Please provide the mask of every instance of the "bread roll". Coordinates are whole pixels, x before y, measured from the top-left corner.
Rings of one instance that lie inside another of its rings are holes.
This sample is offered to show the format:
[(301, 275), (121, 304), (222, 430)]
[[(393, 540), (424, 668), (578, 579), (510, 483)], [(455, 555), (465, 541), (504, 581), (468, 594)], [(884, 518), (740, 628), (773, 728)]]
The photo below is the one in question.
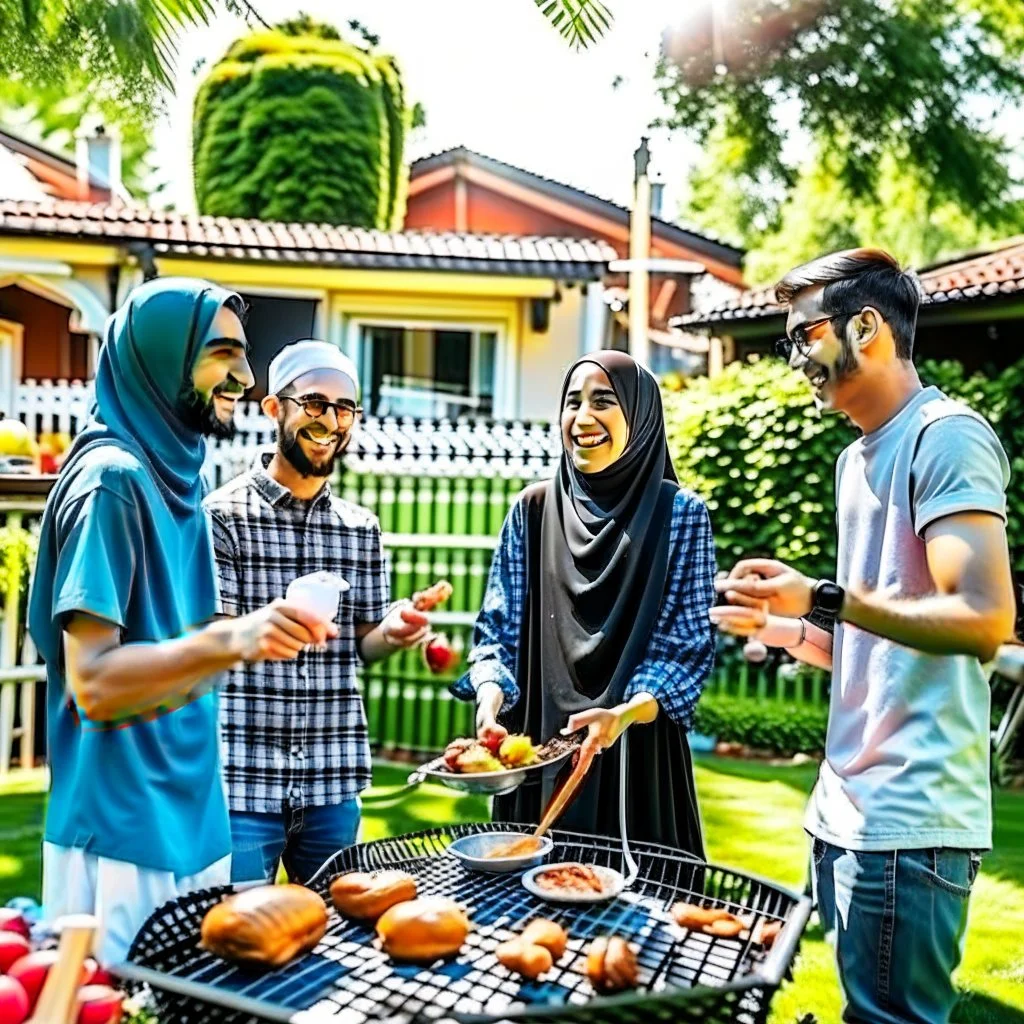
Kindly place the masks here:
[(451, 900), (438, 897), (425, 897), (397, 904), (385, 912), (377, 922), (376, 928), (383, 950), (397, 960), (426, 963), (457, 953), (464, 943), (471, 924), (462, 909)]
[(351, 872), (340, 876), (331, 883), (330, 892), (335, 906), (343, 916), (358, 920), (374, 921), (395, 904), (417, 898), (417, 888), (415, 880), (407, 873), (396, 870), (383, 870), (371, 873)]
[(521, 936), (500, 944), (496, 949), (496, 957), (503, 966), (529, 979), (534, 980), (552, 968), (553, 960), (551, 952), (543, 946), (527, 942)]
[(279, 967), (313, 948), (324, 934), (327, 926), (327, 912), (323, 900), (314, 892), (297, 884), (257, 886), (228, 897), (205, 915), (201, 931), (201, 947), (216, 955), (237, 962), (273, 967)]
[(613, 992), (636, 987), (639, 979), (638, 963), (635, 955), (625, 940), (617, 936), (596, 938), (589, 948), (585, 968), (587, 976), (596, 991)]
[(560, 959), (565, 952), (568, 940), (568, 936), (565, 930), (556, 922), (546, 919), (535, 919), (529, 923), (522, 933), (521, 937), (524, 942), (544, 947), (550, 952), (554, 960)]

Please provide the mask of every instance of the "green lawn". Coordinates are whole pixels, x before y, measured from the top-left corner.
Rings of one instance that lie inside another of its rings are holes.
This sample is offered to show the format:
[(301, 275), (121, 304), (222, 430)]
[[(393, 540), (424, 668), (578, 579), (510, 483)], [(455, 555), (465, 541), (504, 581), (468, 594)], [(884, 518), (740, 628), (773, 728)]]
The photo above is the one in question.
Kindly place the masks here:
[[(766, 876), (797, 889), (804, 887), (808, 846), (800, 826), (803, 805), (817, 769), (813, 765), (777, 766), (705, 757), (697, 763), (697, 784), (711, 860)], [(964, 994), (953, 1020), (959, 1024), (1024, 1024), (1024, 792), (999, 792), (996, 797), (996, 848), (984, 861), (972, 903), (966, 957), (957, 977)], [(456, 821), (482, 820), (487, 815), (484, 802), (474, 797), (460, 797), (446, 790), (426, 785), (404, 797), (399, 796), (408, 769), (382, 765), (375, 769), (375, 786), (367, 795), (364, 811), (364, 839), (374, 839)], [(17, 776), (0, 787), (0, 904), (15, 895), (38, 894), (44, 780), (41, 772)], [(812, 918), (792, 981), (775, 999), (771, 1024), (791, 1024), (811, 1012), (824, 1024), (839, 1021), (839, 999), (830, 952)]]

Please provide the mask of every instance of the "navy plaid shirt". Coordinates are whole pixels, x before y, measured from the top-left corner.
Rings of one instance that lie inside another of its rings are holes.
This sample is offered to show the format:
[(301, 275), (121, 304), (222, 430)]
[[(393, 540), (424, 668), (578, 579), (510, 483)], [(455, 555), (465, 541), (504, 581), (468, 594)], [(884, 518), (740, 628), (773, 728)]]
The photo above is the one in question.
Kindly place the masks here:
[(251, 470), (211, 494), (204, 503), (212, 523), (220, 590), (220, 610), (231, 617), (252, 612), (285, 595), (288, 584), (297, 577), (324, 569), (339, 574), (352, 588), (342, 595), (336, 623), (340, 634), (324, 651), (304, 651), (296, 661), (246, 664), (229, 671), (220, 698), (221, 749), (230, 810), (250, 812), (278, 812), (287, 807), (335, 805), (355, 796), (371, 783), (371, 765), (365, 709), (356, 685), (356, 624), (380, 622), (389, 606), (389, 585), (378, 520), (369, 511), (333, 496), (328, 485), (311, 501), (300, 501), (264, 471), (271, 455), (263, 451)]
[[(681, 488), (675, 499), (671, 515), (668, 575), (660, 612), (647, 654), (628, 682), (625, 699), (646, 691), (657, 699), (661, 708), (678, 724), (689, 727), (696, 704), (714, 665), (714, 630), (707, 615), (716, 598), (713, 583), (716, 572), (715, 552), (709, 515), (703, 500)], [(493, 559), (486, 593), (476, 628), (469, 672), (456, 683), (452, 692), (464, 699), (474, 699), (477, 688), (485, 682), (498, 683), (505, 695), (507, 707), (519, 700), (515, 669), (526, 582), (525, 544), (525, 513), (522, 501), (517, 501), (506, 518)]]

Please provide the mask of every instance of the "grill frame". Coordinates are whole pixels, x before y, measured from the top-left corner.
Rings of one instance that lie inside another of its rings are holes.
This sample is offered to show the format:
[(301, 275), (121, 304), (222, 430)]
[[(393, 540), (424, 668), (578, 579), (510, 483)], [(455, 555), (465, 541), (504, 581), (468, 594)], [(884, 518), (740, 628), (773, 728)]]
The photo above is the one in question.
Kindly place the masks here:
[[(163, 1024), (182, 1024), (327, 1021), (332, 1018), (314, 1008), (340, 991), (338, 1022), (355, 1021), (364, 978), (383, 973), (374, 990), (383, 993), (363, 1019), (420, 1024), (439, 1021), (484, 1024), (500, 1021), (574, 1024), (711, 1021), (764, 1024), (772, 996), (791, 968), (810, 910), (810, 899), (764, 879), (705, 863), (671, 848), (643, 843), (632, 846), (641, 873), (625, 897), (589, 907), (545, 903), (522, 888), (518, 875), (496, 876), (471, 872), (444, 851), (453, 840), (482, 831), (531, 831), (523, 826), (488, 823), (437, 828), (354, 846), (333, 856), (308, 884), (328, 901), (328, 933), (310, 956), (276, 971), (253, 972), (232, 966), (196, 948), (203, 914), (237, 887), (211, 889), (170, 902), (152, 915), (133, 943), (128, 962), (114, 971), (131, 984), (152, 987)], [(437, 969), (398, 968), (368, 945), (372, 930), (340, 919), (329, 902), (328, 885), (339, 872), (408, 866), (425, 894), (450, 895), (470, 905), (474, 930), (457, 959)], [(571, 950), (540, 983), (525, 983), (494, 963), (493, 948), (536, 916), (548, 916), (568, 926)], [(668, 908), (680, 898), (784, 923), (772, 949), (766, 952), (749, 940), (723, 940), (670, 926)], [(591, 937), (616, 931), (640, 943), (642, 989), (613, 996), (595, 995), (579, 970)], [(579, 860), (621, 868), (620, 840), (556, 831), (550, 861)], [(257, 987), (293, 991), (305, 974), (320, 994), (305, 1006), (251, 997)], [(463, 1008), (438, 1013), (439, 994), (448, 987), (441, 976), (476, 989), (476, 999), (462, 998)], [(533, 999), (561, 997), (561, 1003), (516, 1001), (489, 1009), (480, 991), (499, 1001), (514, 990)], [(327, 962), (338, 968), (353, 960), (366, 962), (333, 978), (315, 982), (312, 975)], [(224, 987), (227, 981), (247, 983), (241, 992)], [(403, 985), (424, 993), (401, 992)]]

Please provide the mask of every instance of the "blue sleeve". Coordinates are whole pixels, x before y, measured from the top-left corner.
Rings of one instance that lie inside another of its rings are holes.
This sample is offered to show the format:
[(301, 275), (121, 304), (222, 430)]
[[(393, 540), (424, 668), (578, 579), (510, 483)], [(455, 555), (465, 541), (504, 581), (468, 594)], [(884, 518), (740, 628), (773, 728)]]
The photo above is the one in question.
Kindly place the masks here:
[(451, 692), (460, 699), (474, 700), (478, 688), (485, 682), (498, 683), (505, 696), (505, 708), (513, 706), (520, 696), (516, 678), (516, 662), (526, 581), (524, 533), (524, 512), (522, 502), (517, 500), (505, 519), (493, 558), (486, 590), (475, 628), (473, 648), (469, 657), (469, 671), (452, 685)]
[(90, 492), (78, 503), (68, 508), (58, 525), (58, 549), (53, 590), (53, 617), (57, 619), (75, 612), (85, 613), (124, 628), (127, 624), (128, 611), (141, 545), (141, 533), (135, 508), (124, 498), (101, 486)]
[(636, 670), (627, 687), (626, 700), (646, 691), (656, 698), (662, 710), (680, 726), (689, 727), (695, 706), (714, 665), (714, 632), (708, 614), (714, 602), (715, 553), (710, 520), (706, 506), (699, 498), (681, 491), (673, 507), (668, 579), (666, 591), (647, 655)]
[(206, 512), (211, 529), (212, 541), (217, 573), (217, 613), (233, 617), (243, 614), (241, 607), (241, 575), (237, 547), (233, 533), (219, 511), (207, 507)]
[(1006, 488), (1009, 481), (1010, 467), (1005, 453), (991, 426), (970, 414), (943, 417), (927, 426), (920, 436), (912, 465), (912, 482), (914, 530), (923, 539), (927, 527), (943, 517), (965, 512), (988, 512), (1006, 520)]

